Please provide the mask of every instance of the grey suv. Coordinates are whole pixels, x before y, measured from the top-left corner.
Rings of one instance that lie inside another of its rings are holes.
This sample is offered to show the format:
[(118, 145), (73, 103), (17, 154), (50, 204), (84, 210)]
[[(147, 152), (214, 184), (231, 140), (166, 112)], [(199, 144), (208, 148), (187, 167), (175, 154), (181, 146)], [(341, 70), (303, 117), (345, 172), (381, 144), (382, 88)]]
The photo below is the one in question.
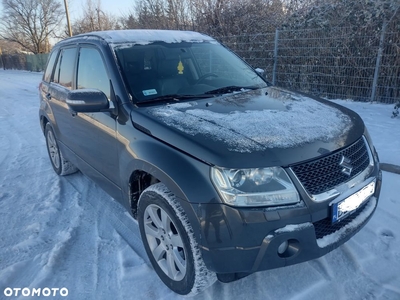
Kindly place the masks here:
[(137, 219), (145, 248), (154, 269), (165, 284), (178, 294), (196, 294), (218, 279), (224, 282), (233, 281), (255, 272), (294, 264), (320, 257), (344, 243), (367, 223), (376, 208), (380, 192), (381, 180), (378, 157), (363, 122), (357, 114), (331, 102), (272, 86), (239, 57), (210, 37), (194, 32), (143, 30), (93, 32), (66, 39), (53, 48), (40, 87), (40, 123), (46, 139), (50, 160), (57, 175), (66, 175), (80, 170), (116, 199)]

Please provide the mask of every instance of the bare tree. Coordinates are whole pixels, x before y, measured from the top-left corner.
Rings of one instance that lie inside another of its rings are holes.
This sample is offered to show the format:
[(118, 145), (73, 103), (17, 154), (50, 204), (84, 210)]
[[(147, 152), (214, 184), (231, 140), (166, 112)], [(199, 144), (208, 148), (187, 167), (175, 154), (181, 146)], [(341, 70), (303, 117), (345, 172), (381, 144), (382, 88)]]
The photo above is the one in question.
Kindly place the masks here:
[(12, 41), (17, 43), (27, 50), (34, 53), (44, 53), (49, 51), (49, 40), (56, 32), (64, 14), (61, 3), (55, 0), (3, 0), (3, 11), (0, 23), (2, 25), (0, 31), (0, 36), (8, 41)]
[(77, 34), (94, 31), (110, 30), (115, 29), (119, 29), (118, 19), (113, 15), (109, 13), (104, 12), (101, 7), (101, 2), (98, 0), (96, 4), (91, 0), (87, 0), (83, 13), (82, 17), (74, 21), (72, 25), (73, 33)]
[(142, 28), (147, 28), (168, 29), (172, 29), (169, 23), (167, 12), (167, 5), (166, 1), (162, 0), (139, 0), (136, 5), (136, 9), (138, 16), (138, 22)]
[(167, 10), (166, 8), (167, 15), (169, 22), (170, 27), (174, 29), (187, 30), (193, 28), (193, 0), (168, 0), (166, 4)]
[(141, 28), (164, 29), (175, 29), (182, 30), (193, 29), (193, 8), (195, 0), (136, 0), (132, 9), (128, 15), (122, 18), (123, 28)]
[(358, 31), (373, 32), (379, 32), (383, 24), (384, 20), (395, 23), (395, 19), (399, 17), (400, 0), (359, 0), (355, 1), (339, 0), (314, 0), (313, 5), (309, 5), (305, 10), (298, 10), (294, 12), (284, 27), (288, 29), (321, 28), (330, 28), (352, 26), (358, 27)]
[(282, 0), (198, 0), (193, 2), (194, 6), (194, 10), (196, 29), (205, 32), (214, 36), (225, 36), (243, 34), (259, 34), (271, 31), (280, 26), (285, 18), (285, 8)]
[(0, 55), (5, 54), (13, 54), (18, 53), (22, 51), (22, 46), (14, 42), (9, 41), (2, 39), (0, 39)]

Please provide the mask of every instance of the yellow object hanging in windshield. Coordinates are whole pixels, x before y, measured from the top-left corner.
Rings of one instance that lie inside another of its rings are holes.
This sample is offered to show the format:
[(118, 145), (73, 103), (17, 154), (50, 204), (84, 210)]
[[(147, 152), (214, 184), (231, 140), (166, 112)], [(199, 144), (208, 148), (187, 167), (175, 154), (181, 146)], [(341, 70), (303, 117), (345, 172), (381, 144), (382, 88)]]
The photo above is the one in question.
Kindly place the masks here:
[(183, 74), (184, 68), (183, 63), (180, 61), (182, 60), (180, 60), (177, 67), (178, 73), (179, 74)]

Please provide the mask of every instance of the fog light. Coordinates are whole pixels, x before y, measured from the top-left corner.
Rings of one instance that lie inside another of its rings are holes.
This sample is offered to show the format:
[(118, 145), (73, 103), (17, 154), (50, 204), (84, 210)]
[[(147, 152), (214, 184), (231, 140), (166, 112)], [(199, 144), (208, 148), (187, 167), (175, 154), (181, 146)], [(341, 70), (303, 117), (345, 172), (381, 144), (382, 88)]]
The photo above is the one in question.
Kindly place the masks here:
[(278, 248), (278, 254), (283, 255), (281, 254), (285, 253), (288, 248), (288, 241), (284, 241)]

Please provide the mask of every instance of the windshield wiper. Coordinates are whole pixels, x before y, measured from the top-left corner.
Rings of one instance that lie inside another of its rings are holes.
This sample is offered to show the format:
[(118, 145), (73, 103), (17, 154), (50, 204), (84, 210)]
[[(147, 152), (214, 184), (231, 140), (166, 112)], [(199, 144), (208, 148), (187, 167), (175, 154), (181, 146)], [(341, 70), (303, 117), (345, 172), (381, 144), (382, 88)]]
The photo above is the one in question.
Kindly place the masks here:
[(207, 94), (220, 94), (231, 93), (244, 90), (254, 90), (260, 88), (257, 86), (225, 86), (227, 87), (218, 88), (204, 93)]
[(166, 102), (173, 101), (178, 102), (182, 100), (196, 99), (203, 98), (209, 98), (213, 96), (209, 95), (202, 94), (198, 95), (185, 95), (175, 94), (171, 94), (169, 95), (165, 95), (153, 98), (148, 100), (138, 102), (135, 104), (141, 104), (159, 102)]

